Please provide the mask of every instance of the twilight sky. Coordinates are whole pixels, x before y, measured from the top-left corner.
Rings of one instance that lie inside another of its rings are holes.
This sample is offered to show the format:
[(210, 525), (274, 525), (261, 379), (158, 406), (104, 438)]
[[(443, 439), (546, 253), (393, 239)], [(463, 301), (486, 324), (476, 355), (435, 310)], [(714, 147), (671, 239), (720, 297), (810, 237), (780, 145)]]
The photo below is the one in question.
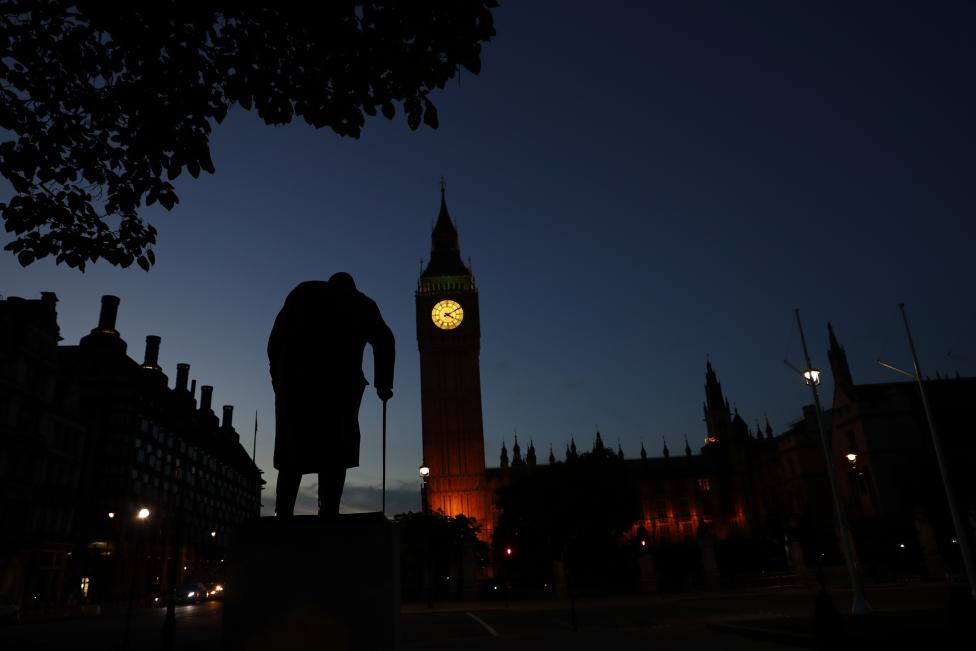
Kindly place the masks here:
[[(372, 119), (358, 142), (299, 124), (273, 129), (239, 108), (217, 127), (211, 142), (216, 175), (177, 180), (181, 202), (173, 212), (144, 211), (159, 230), (156, 266), (149, 273), (97, 264), (83, 274), (45, 260), (23, 269), (9, 253), (0, 253), (0, 294), (36, 298), (42, 290), (57, 292), (62, 336), (73, 345), (96, 324), (101, 294), (121, 296), (118, 328), (140, 362), (146, 334), (162, 336), (160, 363), (172, 380), (177, 362), (190, 362), (192, 379), (215, 386), (214, 404), (235, 404), (235, 422), (249, 451), (255, 409), (261, 422), (256, 457), (269, 481), (265, 512), (273, 506), (273, 399), (265, 352), (267, 337), (285, 296), (298, 282), (347, 270), (376, 302), (399, 340), (395, 395), (389, 406), (388, 513), (419, 508), (420, 404), (413, 293), (438, 207), (438, 179), (446, 177), (448, 204), (481, 292), (483, 405), (488, 463), (496, 466), (502, 439), (534, 440), (541, 460), (552, 444), (560, 457), (570, 436), (587, 449), (598, 425), (605, 439), (635, 457), (643, 440), (652, 456), (660, 454), (662, 435), (673, 450), (701, 446), (704, 363), (709, 357), (730, 400), (751, 425), (767, 413), (777, 433), (798, 417), (809, 391), (781, 362), (803, 363), (792, 308), (800, 307), (815, 364), (826, 369), (826, 321), (831, 320), (849, 355), (856, 382), (898, 380), (873, 362), (879, 356), (906, 369), (911, 363), (896, 304), (906, 302), (925, 372), (976, 374), (973, 242), (976, 235), (976, 3), (960, 1), (931, 3), (632, 2), (608, 11), (594, 2), (507, 2), (495, 12), (498, 36), (486, 49), (484, 71), (435, 94), (442, 127), (410, 132), (403, 120)], [(361, 413), (363, 466), (349, 473), (343, 510), (379, 510), (380, 404), (370, 388)]]

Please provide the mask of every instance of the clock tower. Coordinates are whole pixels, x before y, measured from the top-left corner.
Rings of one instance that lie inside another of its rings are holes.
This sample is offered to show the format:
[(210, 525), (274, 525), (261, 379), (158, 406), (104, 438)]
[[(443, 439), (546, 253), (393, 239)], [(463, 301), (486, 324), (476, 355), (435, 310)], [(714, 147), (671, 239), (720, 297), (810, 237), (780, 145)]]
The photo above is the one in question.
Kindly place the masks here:
[(433, 230), (430, 260), (419, 279), (416, 295), (416, 323), (421, 375), (423, 460), (430, 470), (427, 486), (428, 506), (433, 511), (440, 510), (450, 516), (460, 514), (477, 519), (483, 526), (482, 535), (488, 537), (492, 524), (487, 501), (480, 377), (480, 326), (478, 293), (472, 273), (461, 258), (457, 231), (448, 213), (442, 183), (440, 211)]

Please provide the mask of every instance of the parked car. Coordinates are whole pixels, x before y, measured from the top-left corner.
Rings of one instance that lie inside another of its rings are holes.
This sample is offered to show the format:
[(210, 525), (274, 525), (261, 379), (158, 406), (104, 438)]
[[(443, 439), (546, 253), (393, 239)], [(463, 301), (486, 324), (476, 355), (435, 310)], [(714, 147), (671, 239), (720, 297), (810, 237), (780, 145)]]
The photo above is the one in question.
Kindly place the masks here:
[(206, 586), (202, 583), (198, 582), (194, 582), (181, 585), (176, 588), (175, 599), (176, 603), (186, 604), (187, 603), (199, 603), (207, 599), (207, 595), (208, 591)]

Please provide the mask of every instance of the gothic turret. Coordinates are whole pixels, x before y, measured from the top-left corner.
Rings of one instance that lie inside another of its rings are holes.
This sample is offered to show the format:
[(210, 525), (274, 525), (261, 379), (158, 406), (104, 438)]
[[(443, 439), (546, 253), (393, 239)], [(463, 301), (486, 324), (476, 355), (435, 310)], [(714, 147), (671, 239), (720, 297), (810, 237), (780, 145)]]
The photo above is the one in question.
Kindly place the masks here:
[(501, 449), (500, 460), (500, 468), (505, 469), (509, 467), (509, 462), (508, 451), (503, 440)]
[(574, 437), (571, 437), (571, 442), (567, 448), (566, 455), (566, 460), (569, 461), (574, 460), (578, 458), (578, 452)]
[(537, 464), (537, 460), (536, 453), (533, 442), (530, 438), (530, 443), (526, 455), (526, 464), (530, 467), (535, 467)]
[(517, 435), (515, 435), (514, 440), (512, 452), (512, 467), (516, 467), (524, 465), (524, 462), (521, 454), (521, 450), (517, 439)]
[(828, 356), (834, 380), (836, 386), (848, 387), (853, 386), (853, 381), (846, 354), (844, 348), (840, 346), (836, 338), (831, 324), (828, 322), (829, 343)]
[(704, 411), (706, 427), (706, 442), (711, 443), (716, 442), (730, 434), (731, 421), (732, 421), (727, 399), (723, 394), (720, 384), (709, 360), (706, 364), (705, 402)]

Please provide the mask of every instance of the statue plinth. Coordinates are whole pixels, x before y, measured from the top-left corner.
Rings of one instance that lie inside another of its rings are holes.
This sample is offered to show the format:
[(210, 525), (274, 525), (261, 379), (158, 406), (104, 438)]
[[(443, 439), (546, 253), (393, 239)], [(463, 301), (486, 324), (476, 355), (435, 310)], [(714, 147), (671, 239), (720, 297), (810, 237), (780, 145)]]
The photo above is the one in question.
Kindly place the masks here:
[(241, 526), (229, 551), (224, 605), (223, 648), (228, 651), (319, 648), (342, 649), (399, 649), (399, 546), (397, 527), (380, 513), (340, 515), (329, 520), (312, 515), (284, 518), (266, 517), (251, 521)]

